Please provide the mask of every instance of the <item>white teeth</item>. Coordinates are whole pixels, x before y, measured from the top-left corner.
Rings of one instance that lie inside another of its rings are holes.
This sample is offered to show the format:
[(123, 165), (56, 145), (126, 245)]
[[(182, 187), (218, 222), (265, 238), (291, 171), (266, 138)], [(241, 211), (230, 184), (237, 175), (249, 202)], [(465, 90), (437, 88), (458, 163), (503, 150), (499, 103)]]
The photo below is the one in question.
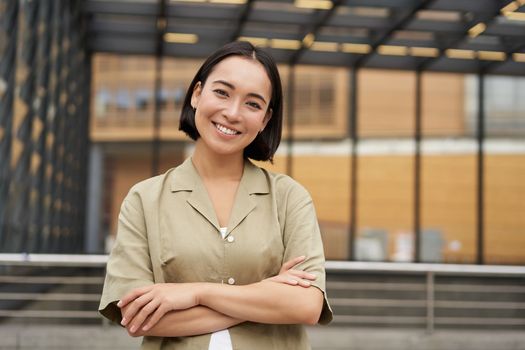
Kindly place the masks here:
[(216, 128), (223, 133), (229, 135), (236, 135), (238, 132), (234, 130), (228, 128), (222, 125), (215, 123)]

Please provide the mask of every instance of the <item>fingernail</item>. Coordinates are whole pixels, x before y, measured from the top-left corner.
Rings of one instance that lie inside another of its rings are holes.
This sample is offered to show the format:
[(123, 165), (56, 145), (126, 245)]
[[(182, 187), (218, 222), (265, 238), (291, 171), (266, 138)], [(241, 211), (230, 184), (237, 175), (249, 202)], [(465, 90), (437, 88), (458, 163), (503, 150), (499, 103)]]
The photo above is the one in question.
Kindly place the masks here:
[(136, 326), (132, 326), (130, 330), (133, 334), (134, 333), (137, 327)]
[(149, 329), (149, 325), (145, 325), (142, 329), (143, 331), (147, 331)]
[(122, 301), (119, 301), (117, 304), (118, 307), (121, 307), (122, 303)]
[(122, 324), (124, 327), (127, 322), (126, 318), (122, 318), (121, 322), (121, 326)]

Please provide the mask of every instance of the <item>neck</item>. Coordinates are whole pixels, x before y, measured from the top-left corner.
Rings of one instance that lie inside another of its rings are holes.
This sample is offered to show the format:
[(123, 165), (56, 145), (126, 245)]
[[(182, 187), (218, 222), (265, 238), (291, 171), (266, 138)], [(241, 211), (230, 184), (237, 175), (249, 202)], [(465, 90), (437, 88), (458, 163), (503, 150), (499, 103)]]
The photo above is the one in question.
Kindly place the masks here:
[(244, 159), (242, 154), (223, 155), (210, 152), (208, 148), (203, 146), (201, 139), (197, 140), (195, 150), (192, 157), (192, 161), (199, 174), (202, 178), (216, 180), (218, 179), (239, 181), (242, 177), (244, 166)]

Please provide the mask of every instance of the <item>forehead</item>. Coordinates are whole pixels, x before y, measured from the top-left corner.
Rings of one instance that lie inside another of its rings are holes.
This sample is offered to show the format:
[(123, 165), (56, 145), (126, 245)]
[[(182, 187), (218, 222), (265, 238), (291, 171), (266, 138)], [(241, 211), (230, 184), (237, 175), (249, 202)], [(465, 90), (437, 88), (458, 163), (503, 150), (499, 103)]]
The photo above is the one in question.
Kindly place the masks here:
[(207, 81), (212, 82), (218, 80), (224, 80), (234, 85), (236, 89), (242, 90), (246, 90), (247, 93), (257, 93), (263, 95), (269, 99), (271, 95), (271, 83), (267, 73), (264, 67), (259, 61), (249, 58), (238, 56), (230, 56), (221, 61), (214, 67), (207, 80)]

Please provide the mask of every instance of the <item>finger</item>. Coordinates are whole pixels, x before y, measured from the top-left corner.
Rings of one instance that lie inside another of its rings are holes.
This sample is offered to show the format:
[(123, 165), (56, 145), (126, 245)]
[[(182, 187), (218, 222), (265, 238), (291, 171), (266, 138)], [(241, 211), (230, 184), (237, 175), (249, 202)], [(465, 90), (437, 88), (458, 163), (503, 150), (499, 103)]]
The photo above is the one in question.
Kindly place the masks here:
[(145, 322), (145, 324), (141, 330), (146, 331), (154, 327), (161, 318), (166, 314), (167, 311), (161, 304), (156, 310)]
[(282, 283), (290, 285), (295, 286), (299, 285), (303, 287), (308, 287), (312, 284), (309, 281), (299, 278), (292, 276), (283, 276), (281, 284)]
[(141, 296), (132, 301), (125, 309), (122, 315), (123, 317), (121, 321), (121, 325), (125, 326), (130, 323), (131, 320), (135, 317), (136, 313), (140, 311), (144, 306), (145, 305), (151, 301), (153, 297), (151, 293), (149, 293)]
[(309, 273), (305, 271), (297, 270), (289, 270), (288, 272), (289, 274), (302, 279), (311, 280), (316, 280), (317, 276), (313, 274)]
[(299, 279), (297, 281), (299, 286), (306, 288), (310, 287), (311, 286), (311, 282), (307, 280)]
[(285, 275), (278, 275), (268, 279), (274, 282), (285, 284), (292, 285), (294, 286), (298, 284), (298, 281), (292, 277)]
[(160, 301), (159, 303), (156, 299), (153, 299), (152, 301), (145, 305), (142, 309), (138, 311), (133, 320), (131, 320), (129, 328), (130, 332), (134, 333), (141, 328), (145, 320), (153, 313), (157, 310), (160, 305)]
[(309, 281), (298, 278), (292, 276), (288, 276), (288, 277), (283, 276), (280, 282), (286, 284), (293, 286), (295, 286), (299, 285), (303, 287), (310, 287), (311, 283)]
[(304, 256), (299, 256), (288, 261), (283, 264), (280, 270), (282, 272), (288, 270), (292, 268), (296, 265), (305, 260), (306, 257)]
[(137, 298), (146, 293), (151, 289), (151, 285), (147, 287), (137, 288), (126, 294), (117, 304), (117, 306), (122, 308)]
[(117, 304), (117, 306), (121, 308), (125, 306), (132, 301), (144, 294), (148, 292), (152, 289), (152, 286), (145, 286), (147, 287), (138, 288), (134, 289), (130, 292), (125, 295)]
[(286, 275), (279, 275), (286, 281), (282, 283), (284, 283), (295, 286), (298, 285), (306, 288), (311, 286), (311, 282), (305, 279), (303, 279), (299, 277), (288, 274), (284, 274)]

